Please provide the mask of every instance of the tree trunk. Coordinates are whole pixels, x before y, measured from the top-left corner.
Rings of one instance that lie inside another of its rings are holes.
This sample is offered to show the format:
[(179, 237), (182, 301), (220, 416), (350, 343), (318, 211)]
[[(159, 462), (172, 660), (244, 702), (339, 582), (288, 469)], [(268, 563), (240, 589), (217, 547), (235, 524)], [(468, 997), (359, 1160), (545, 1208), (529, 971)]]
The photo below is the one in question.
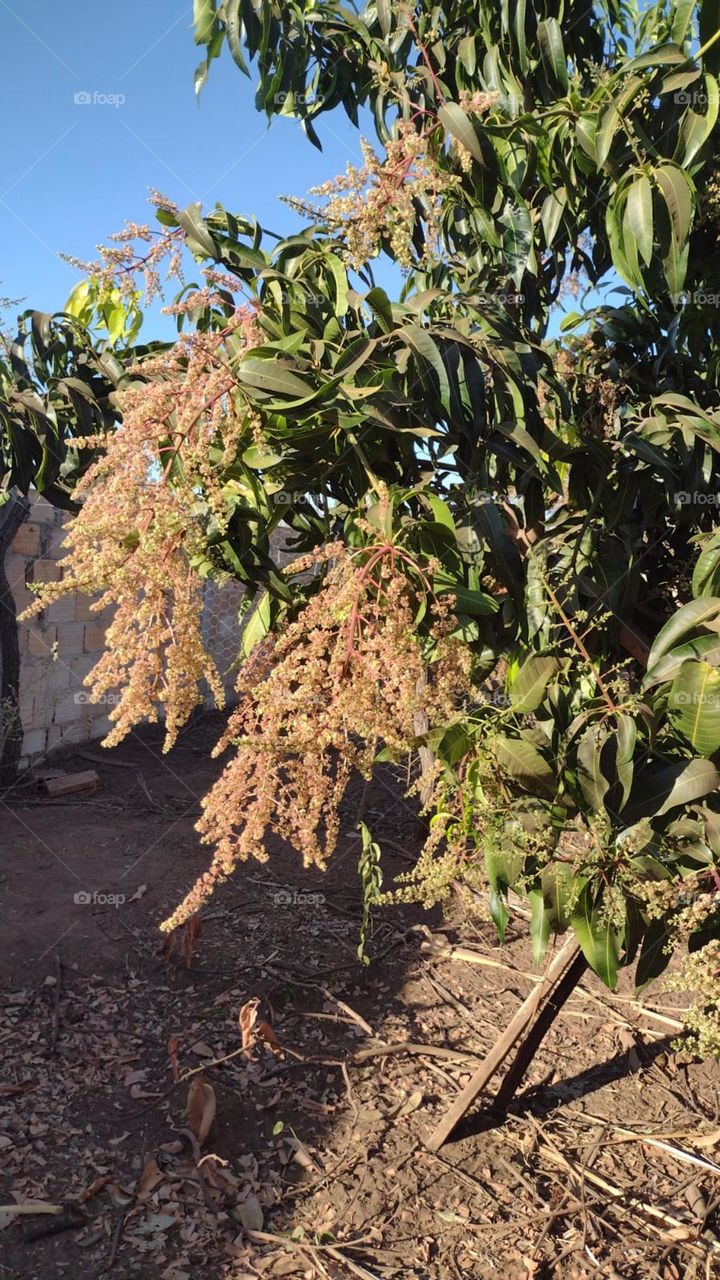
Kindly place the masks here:
[(0, 793), (14, 786), (17, 775), (17, 766), (22, 751), (23, 731), (19, 706), (20, 660), (16, 611), (12, 588), (5, 571), (5, 556), (17, 530), (27, 517), (30, 505), (26, 498), (12, 495), (0, 510)]

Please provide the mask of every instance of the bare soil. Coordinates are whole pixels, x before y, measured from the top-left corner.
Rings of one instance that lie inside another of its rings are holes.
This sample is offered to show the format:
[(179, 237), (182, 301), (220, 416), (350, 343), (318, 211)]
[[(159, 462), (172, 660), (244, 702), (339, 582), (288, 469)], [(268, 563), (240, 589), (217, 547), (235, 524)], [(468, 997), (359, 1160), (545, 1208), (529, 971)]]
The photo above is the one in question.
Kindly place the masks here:
[[(158, 733), (142, 732), (111, 753), (89, 748), (51, 762), (67, 770), (98, 768), (102, 790), (50, 801), (29, 780), (0, 802), (3, 904), (0, 1145), (1, 1203), (60, 1206), (60, 1213), (0, 1214), (0, 1279), (245, 1280), (261, 1276), (375, 1280), (582, 1280), (693, 1280), (720, 1275), (720, 1068), (692, 1060), (671, 1047), (681, 1010), (655, 988), (636, 1002), (628, 980), (612, 995), (592, 976), (583, 980), (542, 1047), (508, 1119), (499, 1124), (484, 1101), (455, 1140), (434, 1157), (422, 1143), (536, 980), (523, 919), (516, 915), (501, 949), (490, 925), (457, 902), (444, 914), (386, 908), (377, 917), (368, 967), (356, 957), (361, 908), (355, 827), (361, 785), (346, 800), (346, 835), (327, 875), (304, 873), (294, 852), (278, 841), (267, 863), (244, 866), (208, 906), (187, 967), (180, 948), (164, 961), (157, 926), (208, 862), (192, 826), (202, 797), (219, 766), (208, 757), (221, 725), (210, 715), (188, 728), (174, 752), (163, 758)], [(365, 819), (386, 850), (386, 884), (411, 861), (420, 839), (417, 818), (398, 781), (386, 773), (366, 796)], [(216, 1117), (200, 1148), (194, 1146), (185, 1111), (189, 1087), (200, 1079), (215, 1096)], [(247, 1057), (241, 1050), (239, 1011), (271, 1025), (282, 1049), (258, 1043)], [(472, 951), (476, 962), (432, 954), (445, 941)]]

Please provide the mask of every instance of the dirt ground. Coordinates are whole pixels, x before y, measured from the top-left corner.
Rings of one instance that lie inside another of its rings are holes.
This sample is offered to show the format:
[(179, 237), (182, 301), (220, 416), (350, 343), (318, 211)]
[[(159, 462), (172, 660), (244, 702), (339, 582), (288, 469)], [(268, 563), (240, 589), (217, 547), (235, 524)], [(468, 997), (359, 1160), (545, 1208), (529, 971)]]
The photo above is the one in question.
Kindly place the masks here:
[[(163, 961), (157, 926), (208, 860), (193, 829), (198, 803), (219, 765), (208, 760), (220, 723), (210, 715), (189, 728), (167, 758), (155, 732), (140, 733), (111, 753), (94, 746), (52, 762), (65, 770), (97, 768), (102, 789), (51, 801), (29, 782), (0, 802), (3, 908), (0, 1134), (1, 1203), (60, 1205), (60, 1213), (0, 1214), (0, 1280), (114, 1277), (125, 1280), (241, 1280), (269, 1277), (393, 1280), (567, 1280), (687, 1280), (720, 1276), (720, 1069), (673, 1050), (679, 1000), (653, 988), (637, 1003), (628, 982), (610, 996), (594, 978), (584, 979), (542, 1047), (506, 1122), (494, 1122), (485, 1100), (455, 1140), (432, 1156), (422, 1143), (537, 979), (519, 916), (500, 949), (491, 926), (457, 902), (445, 914), (385, 908), (376, 920), (368, 968), (357, 960), (360, 903), (355, 826), (360, 787), (346, 801), (346, 836), (327, 876), (304, 874), (292, 850), (278, 845), (267, 863), (247, 865), (211, 901), (187, 966), (181, 951)], [(387, 852), (386, 885), (418, 845), (418, 821), (400, 786), (385, 774), (366, 797), (365, 819)], [(259, 1041), (246, 1057), (237, 1018), (244, 1007), (244, 1021), (269, 1022), (281, 1048)], [(208, 1120), (215, 1119), (198, 1145), (198, 1116)]]

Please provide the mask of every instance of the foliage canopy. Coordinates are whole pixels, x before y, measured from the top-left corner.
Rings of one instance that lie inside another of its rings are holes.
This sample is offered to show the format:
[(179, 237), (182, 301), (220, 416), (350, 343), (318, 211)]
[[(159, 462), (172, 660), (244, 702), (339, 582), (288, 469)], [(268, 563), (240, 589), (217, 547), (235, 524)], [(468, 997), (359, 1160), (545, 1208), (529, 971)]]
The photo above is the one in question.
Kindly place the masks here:
[[(662, 970), (676, 941), (688, 942), (701, 997), (690, 1018), (702, 1049), (720, 1049), (720, 1013), (707, 985), (720, 965), (720, 533), (717, 522), (720, 405), (719, 130), (720, 11), (716, 3), (535, 0), (486, 5), (378, 0), (361, 12), (333, 1), (195, 0), (195, 39), (202, 52), (197, 88), (224, 49), (255, 82), (258, 110), (298, 118), (311, 142), (320, 146), (323, 114), (341, 106), (355, 125), (373, 120), (377, 145), (363, 144), (363, 163), (296, 204), (306, 227), (282, 241), (245, 216), (157, 199), (160, 229), (132, 228), (92, 269), (92, 280), (136, 290), (135, 275), (188, 252), (205, 278), (184, 287), (175, 306), (180, 334), (175, 348), (134, 354), (114, 403), (124, 422), (84, 478), (65, 588), (98, 589), (127, 607), (153, 587), (155, 606), (142, 645), (105, 660), (97, 687), (124, 686), (117, 718), (123, 729), (164, 701), (174, 728), (194, 702), (187, 686), (208, 671), (174, 640), (173, 609), (186, 618), (193, 598), (187, 575), (230, 575), (246, 584), (253, 603), (243, 642), (260, 682), (293, 657), (287, 704), (316, 731), (286, 748), (309, 775), (343, 745), (327, 728), (350, 667), (381, 702), (395, 686), (370, 644), (379, 617), (410, 633), (409, 670), (421, 654), (427, 676), (414, 707), (416, 732), (382, 745), (376, 717), (344, 722), (349, 759), (359, 735), (381, 756), (431, 748), (436, 757), (430, 840), (398, 895), (439, 899), (456, 878), (489, 888), (493, 918), (504, 933), (509, 887), (528, 893), (536, 958), (552, 934), (572, 927), (590, 964), (613, 987), (620, 966), (636, 961), (640, 986)], [(246, 796), (232, 793), (232, 761), (203, 821), (223, 849), (216, 872), (229, 872), (250, 817)], [(321, 596), (345, 660), (311, 679), (307, 670)], [(463, 655), (452, 706), (438, 696), (438, 648), (452, 642)], [(270, 538), (283, 522), (301, 559), (296, 572), (280, 573), (270, 554)], [(63, 441), (29, 405), (6, 439)], [(405, 282), (396, 300), (375, 282), (372, 263), (383, 253), (402, 268)], [(227, 744), (265, 758), (267, 712)], [(300, 787), (303, 819), (332, 826), (334, 810)], [(112, 521), (99, 516), (106, 494), (113, 494)], [(437, 601), (454, 621), (438, 632)], [(29, 473), (16, 468), (11, 479), (27, 488)], [(129, 465), (140, 449), (145, 472)]]

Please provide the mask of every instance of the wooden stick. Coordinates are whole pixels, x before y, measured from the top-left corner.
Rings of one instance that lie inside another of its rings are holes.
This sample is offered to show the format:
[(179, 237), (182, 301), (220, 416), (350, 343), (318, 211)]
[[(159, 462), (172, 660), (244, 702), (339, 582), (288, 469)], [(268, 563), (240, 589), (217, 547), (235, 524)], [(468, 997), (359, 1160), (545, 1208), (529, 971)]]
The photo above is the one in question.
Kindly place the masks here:
[(481, 1065), (431, 1134), (425, 1144), (432, 1153), (438, 1151), (471, 1107), (482, 1090), (503, 1063), (522, 1036), (531, 1020), (576, 960), (579, 948), (573, 935), (561, 948), (550, 963), (542, 981), (534, 988), (520, 1007)]
[(588, 968), (588, 963), (579, 949), (571, 964), (551, 991), (546, 1001), (520, 1044), (514, 1060), (503, 1080), (493, 1103), (493, 1108), (501, 1114), (506, 1113), (541, 1043), (554, 1020)]

